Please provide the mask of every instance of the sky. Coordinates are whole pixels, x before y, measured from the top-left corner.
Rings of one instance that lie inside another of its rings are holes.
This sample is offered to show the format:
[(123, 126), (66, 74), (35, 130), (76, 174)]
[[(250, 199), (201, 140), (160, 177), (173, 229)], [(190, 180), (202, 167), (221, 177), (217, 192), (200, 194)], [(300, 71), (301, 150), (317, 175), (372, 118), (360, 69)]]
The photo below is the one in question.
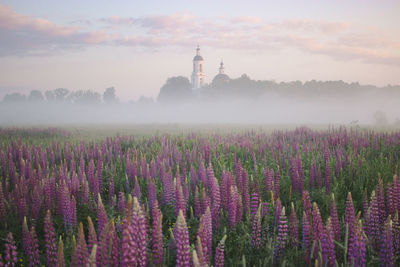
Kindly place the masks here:
[(400, 0), (298, 0), (264, 1), (260, 0), (236, 1), (200, 1), (182, 0), (156, 1), (90, 0), (86, 1), (0, 0), (0, 96), (13, 91), (26, 92), (33, 89), (46, 90), (65, 88), (72, 90), (89, 89), (102, 93), (107, 87), (114, 86), (121, 100), (137, 99), (141, 96), (156, 97), (161, 87), (169, 77), (182, 75), (189, 78), (192, 71), (192, 62), (196, 46), (200, 45), (206, 76), (206, 82), (210, 82), (218, 72), (219, 63), (223, 58), (226, 73), (233, 79), (245, 73), (253, 79), (281, 81), (338, 80), (383, 86), (389, 84), (400, 84)]

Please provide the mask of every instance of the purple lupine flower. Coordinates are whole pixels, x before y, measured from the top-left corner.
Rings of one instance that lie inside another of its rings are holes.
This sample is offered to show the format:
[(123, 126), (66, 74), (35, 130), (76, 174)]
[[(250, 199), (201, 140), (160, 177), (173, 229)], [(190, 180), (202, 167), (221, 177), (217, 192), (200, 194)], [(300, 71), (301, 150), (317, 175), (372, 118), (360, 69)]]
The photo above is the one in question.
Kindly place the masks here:
[(290, 243), (292, 247), (296, 247), (299, 243), (298, 226), (298, 222), (297, 217), (294, 206), (293, 201), (291, 204), (291, 211), (289, 219), (289, 229)]
[(323, 264), (329, 266), (335, 266), (335, 254), (334, 237), (333, 226), (331, 220), (331, 218), (328, 218), (325, 229), (324, 230), (321, 242), (323, 260)]
[(212, 223), (212, 216), (210, 210), (210, 209), (208, 206), (204, 215), (204, 223), (206, 236), (206, 240), (207, 242), (202, 245), (207, 246), (207, 249), (209, 257), (211, 257), (212, 247), (212, 228), (213, 230)]
[(98, 240), (97, 235), (95, 230), (94, 225), (92, 221), (90, 216), (88, 216), (88, 250), (89, 254), (92, 250), (93, 246), (98, 244)]
[(242, 221), (243, 213), (243, 202), (242, 197), (238, 192), (237, 194), (237, 202), (236, 219), (236, 224), (241, 222)]
[(177, 216), (179, 212), (181, 209), (184, 214), (185, 217), (186, 215), (186, 201), (183, 192), (182, 186), (179, 183), (178, 185), (178, 180), (177, 178), (176, 188), (175, 201), (175, 212)]
[(36, 266), (40, 265), (39, 247), (38, 240), (34, 226), (31, 226), (30, 237), (30, 247), (29, 262), (29, 266)]
[(392, 221), (390, 217), (391, 216), (389, 216), (385, 224), (381, 234), (380, 247), (380, 266), (384, 267), (385, 266), (390, 267), (394, 266), (395, 260), (393, 242), (393, 236)]
[(252, 217), (252, 245), (256, 248), (260, 248), (261, 244), (261, 204), (260, 204), (255, 215), (253, 216)]
[(334, 195), (332, 192), (332, 198), (330, 206), (330, 215), (333, 233), (334, 233), (334, 238), (336, 241), (340, 241), (341, 239), (340, 227), (337, 209)]
[(282, 257), (286, 246), (288, 230), (287, 219), (285, 213), (285, 207), (283, 207), (281, 213), (279, 217), (278, 226), (278, 233), (274, 249), (273, 262), (274, 266), (278, 266), (280, 261)]
[(379, 222), (382, 227), (385, 223), (385, 219), (387, 218), (387, 210), (385, 206), (385, 196), (384, 191), (383, 182), (381, 178), (378, 179), (377, 192), (377, 196), (379, 211)]
[(132, 193), (132, 197), (136, 197), (139, 201), (140, 203), (141, 197), (141, 189), (139, 184), (138, 179), (136, 176), (135, 179), (134, 188)]
[(393, 219), (393, 231), (394, 249), (394, 254), (396, 255), (400, 255), (400, 227), (399, 214), (397, 210), (396, 209), (395, 215)]
[(173, 197), (174, 192), (174, 188), (171, 170), (169, 170), (164, 176), (160, 176), (163, 178), (163, 191), (164, 203), (168, 205), (170, 205), (173, 203), (174, 195)]
[(394, 200), (394, 193), (393, 184), (389, 183), (387, 184), (386, 185), (386, 201), (387, 205), (388, 213), (393, 218), (395, 214), (395, 208), (393, 198)]
[(221, 194), (222, 208), (226, 209), (228, 208), (228, 204), (229, 192), (229, 178), (228, 173), (224, 170), (223, 169), (221, 176)]
[(250, 211), (250, 198), (248, 184), (248, 175), (246, 169), (242, 169), (242, 182), (243, 186), (242, 191), (242, 196), (244, 207), (244, 213), (247, 215)]
[(143, 210), (140, 206), (138, 201), (135, 197), (134, 200), (134, 212), (138, 218), (138, 226), (137, 233), (138, 247), (139, 251), (138, 260), (139, 266), (147, 266), (148, 262), (148, 248), (147, 250), (148, 242), (148, 226), (147, 219)]
[(118, 194), (118, 210), (121, 214), (125, 214), (124, 213), (126, 209), (125, 199), (125, 195), (123, 191), (122, 193), (121, 190)]
[(153, 179), (150, 179), (149, 183), (148, 184), (148, 201), (150, 209), (152, 210), (155, 202), (157, 200), (157, 196), (156, 185), (154, 183)]
[(354, 207), (352, 199), (351, 192), (349, 192), (347, 196), (346, 202), (345, 217), (345, 224), (348, 230), (347, 234), (348, 234), (348, 263), (351, 264), (352, 260), (355, 256), (356, 251), (355, 250), (355, 239), (355, 218)]
[(274, 217), (275, 215), (274, 223), (277, 225), (278, 224), (282, 209), (282, 206), (280, 198), (279, 200), (278, 198), (275, 204), (275, 212)]
[(212, 184), (211, 192), (212, 194), (212, 219), (213, 227), (216, 229), (220, 228), (219, 227), (220, 211), (221, 203), (220, 194), (220, 190), (218, 182), (218, 181), (214, 176), (214, 178), (211, 184)]
[(265, 180), (265, 190), (267, 194), (272, 190), (272, 183), (273, 185), (272, 179), (272, 175), (271, 177), (270, 172), (267, 165), (265, 168), (264, 174)]
[(303, 227), (303, 232), (302, 245), (304, 252), (304, 260), (307, 265), (309, 265), (311, 264), (311, 260), (310, 255), (311, 257), (312, 237), (312, 230), (310, 224), (309, 218), (311, 218), (305, 213), (307, 212), (303, 211), (303, 217), (302, 221)]
[(113, 207), (115, 204), (114, 200), (115, 192), (114, 178), (113, 175), (114, 177), (113, 173), (110, 178), (108, 195), (109, 205)]
[(330, 194), (332, 190), (332, 172), (330, 164), (330, 161), (325, 161), (325, 185), (327, 194)]
[(99, 266), (105, 266), (109, 265), (110, 261), (110, 250), (112, 243), (112, 233), (113, 221), (112, 221), (106, 225), (102, 231), (100, 237), (99, 235), (99, 239), (96, 251), (96, 264)]
[(366, 245), (365, 234), (364, 234), (362, 225), (361, 220), (360, 220), (358, 225), (355, 228), (355, 252), (353, 258), (352, 256), (352, 261), (356, 267), (365, 267), (366, 265)]
[(147, 266), (148, 262), (148, 255), (147, 246), (148, 240), (147, 221), (144, 212), (140, 206), (138, 201), (136, 196), (133, 201), (133, 211), (130, 204), (128, 205), (128, 209), (126, 217), (123, 224), (122, 254), (122, 266)]
[(309, 184), (310, 182), (310, 189), (313, 189), (315, 187), (316, 181), (316, 166), (315, 161), (313, 158), (312, 161), (310, 169)]
[(278, 199), (279, 198), (280, 186), (280, 170), (279, 165), (275, 176), (274, 185), (274, 200)]
[[(322, 240), (323, 230), (323, 225), (321, 215), (318, 206), (316, 202), (313, 203), (312, 218), (312, 225), (313, 239), (315, 243), (316, 244), (320, 244), (318, 243)], [(313, 254), (316, 259), (318, 257), (319, 247), (320, 246), (316, 245), (314, 247), (314, 252)]]
[[(5, 222), (6, 216), (6, 211), (5, 198), (3, 192), (2, 185), (0, 185), (0, 220), (1, 222)], [(5, 171), (5, 169), (2, 170)], [(3, 177), (5, 177), (4, 175)]]
[(25, 216), (24, 219), (22, 227), (22, 245), (24, 253), (25, 254), (29, 256), (30, 256), (31, 252), (31, 237), (27, 223), (27, 220)]
[(121, 266), (126, 267), (133, 266), (137, 266), (138, 264), (138, 245), (135, 239), (136, 239), (136, 232), (135, 232), (138, 226), (137, 218), (135, 217), (127, 216), (123, 223), (122, 242), (122, 259)]
[(152, 244), (153, 260), (153, 264), (156, 266), (162, 266), (163, 264), (163, 242), (162, 221), (162, 214), (159, 208), (157, 199), (155, 200), (152, 211), (153, 224), (152, 237)]
[(196, 217), (200, 217), (202, 212), (201, 205), (201, 203), (199, 193), (199, 192), (197, 185), (195, 189), (194, 206), (194, 212)]
[(186, 223), (185, 217), (183, 216), (183, 212), (181, 209), (179, 212), (174, 231), (174, 236), (175, 244), (177, 251), (176, 266), (181, 267), (190, 267), (190, 253), (189, 236), (188, 229)]
[(306, 214), (309, 218), (309, 219), (311, 218), (311, 214), (312, 206), (309, 193), (307, 190), (304, 190), (302, 195), (303, 205), (304, 210)]
[(203, 214), (200, 219), (199, 225), (197, 233), (197, 247), (196, 247), (199, 260), (201, 264), (209, 263), (209, 256), (210, 252), (208, 251), (207, 240), (207, 234), (205, 224), (205, 214)]
[(223, 267), (224, 265), (224, 257), (225, 241), (227, 237), (227, 235), (223, 235), (225, 236), (220, 240), (216, 249), (215, 256), (215, 262), (214, 266), (217, 267)]
[(380, 237), (381, 227), (379, 221), (379, 208), (378, 201), (374, 190), (371, 195), (371, 200), (367, 215), (368, 220), (367, 231), (367, 235), (373, 247), (377, 250), (379, 242)]
[(12, 267), (17, 266), (18, 261), (17, 256), (17, 248), (14, 241), (12, 233), (10, 232), (7, 236), (7, 238), (5, 242), (5, 251), (4, 255), (5, 265), (7, 267)]
[(112, 245), (110, 259), (110, 265), (108, 266), (120, 266), (120, 251), (121, 241), (115, 229), (114, 222), (112, 222), (112, 229), (110, 233), (111, 235), (111, 243)]
[(44, 227), (45, 243), (47, 266), (51, 267), (55, 267), (57, 264), (57, 251), (55, 233), (54, 227), (51, 219), (51, 215), (50, 210), (47, 210), (47, 213), (44, 222)]
[(76, 248), (73, 253), (71, 263), (71, 267), (86, 266), (88, 263), (89, 255), (85, 238), (84, 233), (82, 221), (79, 225), (78, 241), (77, 244)]
[(98, 232), (100, 236), (105, 226), (107, 225), (108, 221), (107, 213), (106, 213), (100, 194), (98, 194), (97, 212), (98, 224)]
[(251, 198), (251, 218), (256, 215), (259, 205), (259, 194), (257, 192), (253, 192)]
[[(204, 214), (206, 211), (207, 207), (210, 207), (211, 206), (211, 202), (210, 198), (207, 193), (204, 187), (203, 186), (201, 201), (201, 214)], [(185, 216), (185, 213), (184, 214)]]

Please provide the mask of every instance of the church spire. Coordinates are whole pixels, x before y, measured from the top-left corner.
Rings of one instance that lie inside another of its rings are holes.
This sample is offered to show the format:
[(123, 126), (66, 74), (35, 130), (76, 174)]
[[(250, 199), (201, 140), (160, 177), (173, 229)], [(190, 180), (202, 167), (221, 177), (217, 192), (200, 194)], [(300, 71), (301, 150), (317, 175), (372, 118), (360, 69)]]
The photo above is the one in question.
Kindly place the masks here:
[(224, 64), (222, 58), (221, 61), (219, 70), (219, 74), (224, 74)]
[(193, 87), (193, 89), (197, 89), (203, 86), (205, 77), (203, 66), (204, 59), (203, 58), (200, 54), (200, 48), (198, 44), (197, 45), (196, 51), (196, 55), (193, 59), (193, 70), (191, 78), (191, 82)]

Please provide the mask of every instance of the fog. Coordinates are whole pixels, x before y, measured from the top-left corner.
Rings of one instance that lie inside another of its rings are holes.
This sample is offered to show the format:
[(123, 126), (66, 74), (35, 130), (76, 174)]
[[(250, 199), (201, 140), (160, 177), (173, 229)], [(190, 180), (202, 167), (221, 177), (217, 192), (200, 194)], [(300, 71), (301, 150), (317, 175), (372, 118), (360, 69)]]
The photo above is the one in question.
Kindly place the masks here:
[(165, 124), (177, 123), (204, 124), (210, 123), (219, 124), (326, 124), (342, 124), (377, 125), (381, 126), (392, 125), (399, 127), (400, 117), (399, 94), (387, 94), (383, 92), (375, 93), (368, 92), (354, 96), (315, 97), (297, 96), (284, 96), (274, 93), (266, 93), (256, 98), (243, 98), (235, 97), (199, 99), (193, 99), (186, 101), (175, 101), (164, 103), (155, 101), (107, 104), (103, 103), (93, 104), (50, 103), (46, 102), (32, 103), (27, 101), (22, 103), (0, 103), (0, 124), (4, 126), (57, 124)]

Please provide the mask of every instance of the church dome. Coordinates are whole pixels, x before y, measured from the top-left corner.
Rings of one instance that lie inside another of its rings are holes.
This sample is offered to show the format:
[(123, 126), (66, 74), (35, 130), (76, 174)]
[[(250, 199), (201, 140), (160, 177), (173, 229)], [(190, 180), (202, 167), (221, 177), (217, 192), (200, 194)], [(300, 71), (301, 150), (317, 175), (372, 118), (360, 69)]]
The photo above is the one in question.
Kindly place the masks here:
[(230, 80), (229, 76), (223, 73), (219, 73), (221, 74), (218, 74), (214, 77), (213, 82), (214, 83), (226, 82)]
[(193, 61), (203, 61), (203, 57), (199, 55), (196, 55), (193, 59)]

